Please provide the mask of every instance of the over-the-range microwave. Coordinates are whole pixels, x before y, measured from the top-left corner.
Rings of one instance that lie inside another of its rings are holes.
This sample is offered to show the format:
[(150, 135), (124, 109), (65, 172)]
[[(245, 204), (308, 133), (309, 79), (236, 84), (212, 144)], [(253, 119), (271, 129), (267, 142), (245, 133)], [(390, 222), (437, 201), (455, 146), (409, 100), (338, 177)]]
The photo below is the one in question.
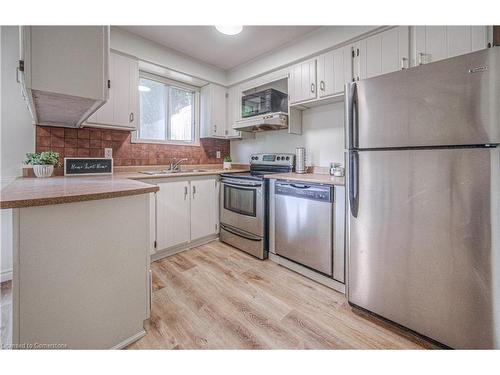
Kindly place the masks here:
[(284, 112), (288, 112), (288, 95), (275, 89), (267, 89), (259, 92), (246, 95), (242, 97), (242, 118), (246, 118), (260, 115), (268, 113)]

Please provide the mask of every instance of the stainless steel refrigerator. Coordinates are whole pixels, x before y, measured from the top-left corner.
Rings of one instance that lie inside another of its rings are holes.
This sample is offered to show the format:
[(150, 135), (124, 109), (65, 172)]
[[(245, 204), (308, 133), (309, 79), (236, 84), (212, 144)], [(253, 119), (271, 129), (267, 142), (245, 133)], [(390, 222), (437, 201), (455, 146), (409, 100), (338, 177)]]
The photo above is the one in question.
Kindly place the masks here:
[(346, 131), (348, 206), (347, 223), (348, 273), (348, 299), (350, 304), (363, 308), (450, 347), (457, 348), (500, 348), (500, 46), (489, 49), (353, 83), (346, 85)]

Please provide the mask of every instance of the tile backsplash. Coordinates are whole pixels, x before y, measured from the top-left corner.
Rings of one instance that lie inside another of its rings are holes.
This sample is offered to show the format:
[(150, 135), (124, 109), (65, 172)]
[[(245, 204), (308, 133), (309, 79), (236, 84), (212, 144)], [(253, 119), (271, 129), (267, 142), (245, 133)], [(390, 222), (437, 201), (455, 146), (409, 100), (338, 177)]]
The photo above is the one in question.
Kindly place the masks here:
[(221, 151), (221, 157), (230, 154), (230, 144), (229, 140), (207, 138), (200, 140), (200, 146), (192, 146), (136, 143), (131, 143), (131, 132), (127, 131), (86, 128), (75, 129), (44, 126), (36, 126), (36, 151), (39, 152), (52, 150), (60, 153), (61, 163), (64, 157), (104, 157), (104, 148), (113, 148), (114, 166), (147, 165), (163, 165), (168, 164), (175, 158), (188, 158), (187, 164), (211, 164), (222, 163), (223, 159), (216, 159), (216, 152)]

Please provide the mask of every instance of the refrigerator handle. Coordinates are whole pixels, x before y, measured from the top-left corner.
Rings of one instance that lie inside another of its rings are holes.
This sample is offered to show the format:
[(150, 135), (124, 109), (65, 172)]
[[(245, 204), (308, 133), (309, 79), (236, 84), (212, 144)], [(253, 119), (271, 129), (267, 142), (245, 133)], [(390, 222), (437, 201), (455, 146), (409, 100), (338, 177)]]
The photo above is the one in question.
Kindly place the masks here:
[(345, 135), (346, 149), (352, 149), (357, 147), (357, 97), (356, 82), (351, 82), (345, 84), (345, 125), (346, 123)]
[(358, 152), (352, 150), (349, 154), (349, 200), (350, 210), (353, 217), (357, 217), (358, 212), (359, 186), (359, 157)]

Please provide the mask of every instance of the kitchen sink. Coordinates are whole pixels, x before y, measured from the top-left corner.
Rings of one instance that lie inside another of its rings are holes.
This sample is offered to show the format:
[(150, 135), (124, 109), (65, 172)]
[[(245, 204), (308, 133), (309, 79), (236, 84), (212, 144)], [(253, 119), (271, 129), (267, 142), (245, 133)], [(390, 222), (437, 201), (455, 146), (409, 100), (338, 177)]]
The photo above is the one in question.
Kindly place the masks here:
[(139, 171), (139, 173), (156, 176), (157, 175), (165, 175), (181, 173), (193, 173), (208, 172), (208, 170), (202, 169), (194, 169), (192, 170), (157, 170), (143, 171)]

